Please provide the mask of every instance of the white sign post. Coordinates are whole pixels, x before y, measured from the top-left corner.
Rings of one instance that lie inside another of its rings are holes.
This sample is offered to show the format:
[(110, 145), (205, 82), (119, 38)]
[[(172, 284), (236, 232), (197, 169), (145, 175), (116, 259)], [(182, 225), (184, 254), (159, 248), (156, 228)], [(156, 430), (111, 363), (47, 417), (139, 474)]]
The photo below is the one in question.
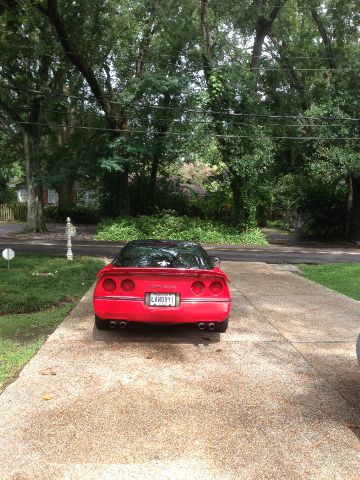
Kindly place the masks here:
[(76, 228), (71, 224), (71, 220), (70, 217), (67, 217), (66, 229), (67, 247), (67, 255), (66, 253), (67, 260), (73, 260), (71, 237), (76, 235)]
[(5, 260), (7, 260), (8, 264), (8, 268), (9, 270), (10, 260), (11, 260), (15, 257), (15, 253), (11, 248), (7, 248), (3, 250), (2, 255)]

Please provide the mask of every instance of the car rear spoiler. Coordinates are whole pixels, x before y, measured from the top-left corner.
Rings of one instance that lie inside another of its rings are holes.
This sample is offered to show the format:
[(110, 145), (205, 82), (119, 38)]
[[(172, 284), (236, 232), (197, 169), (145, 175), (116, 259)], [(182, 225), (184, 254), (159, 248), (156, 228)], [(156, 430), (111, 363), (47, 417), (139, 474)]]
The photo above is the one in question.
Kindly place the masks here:
[(213, 270), (194, 269), (192, 270), (187, 269), (171, 268), (161, 268), (139, 267), (114, 267), (101, 271), (97, 276), (98, 279), (108, 275), (129, 276), (143, 276), (147, 275), (164, 276), (170, 276), (177, 275), (185, 277), (210, 278), (222, 278), (224, 281), (229, 282), (228, 276), (223, 272), (219, 270), (214, 272)]

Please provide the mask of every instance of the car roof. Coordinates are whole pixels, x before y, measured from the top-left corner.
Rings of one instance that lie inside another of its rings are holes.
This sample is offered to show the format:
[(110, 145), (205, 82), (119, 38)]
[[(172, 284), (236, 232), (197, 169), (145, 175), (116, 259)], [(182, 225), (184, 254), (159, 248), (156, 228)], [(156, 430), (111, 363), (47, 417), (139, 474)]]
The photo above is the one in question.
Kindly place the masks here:
[(152, 239), (149, 239), (145, 240), (135, 240), (130, 242), (125, 246), (143, 246), (166, 247), (190, 247), (199, 246), (199, 244), (195, 242), (184, 241), (178, 240), (162, 240)]

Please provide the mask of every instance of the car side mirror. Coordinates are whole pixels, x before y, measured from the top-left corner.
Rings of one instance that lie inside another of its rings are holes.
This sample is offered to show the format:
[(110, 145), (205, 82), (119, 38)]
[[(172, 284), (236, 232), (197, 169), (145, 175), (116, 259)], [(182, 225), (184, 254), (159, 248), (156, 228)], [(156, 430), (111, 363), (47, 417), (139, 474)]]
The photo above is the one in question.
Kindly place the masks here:
[(218, 268), (219, 266), (220, 268), (221, 260), (219, 257), (215, 256), (211, 256), (211, 258), (214, 263), (214, 264), (218, 264)]

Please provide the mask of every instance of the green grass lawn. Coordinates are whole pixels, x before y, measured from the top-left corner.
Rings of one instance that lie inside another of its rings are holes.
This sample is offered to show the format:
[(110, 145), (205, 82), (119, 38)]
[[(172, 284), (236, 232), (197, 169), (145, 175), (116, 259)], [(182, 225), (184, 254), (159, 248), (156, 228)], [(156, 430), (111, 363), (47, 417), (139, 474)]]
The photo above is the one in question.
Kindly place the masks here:
[(305, 277), (313, 281), (357, 300), (360, 300), (360, 264), (327, 264), (325, 265), (301, 265), (300, 267)]
[(35, 354), (46, 338), (65, 317), (94, 281), (97, 272), (104, 264), (101, 260), (85, 257), (77, 258), (72, 262), (52, 256), (39, 255), (17, 255), (11, 263), (10, 270), (7, 270), (6, 261), (0, 263), (0, 388), (14, 377), (22, 366)]

